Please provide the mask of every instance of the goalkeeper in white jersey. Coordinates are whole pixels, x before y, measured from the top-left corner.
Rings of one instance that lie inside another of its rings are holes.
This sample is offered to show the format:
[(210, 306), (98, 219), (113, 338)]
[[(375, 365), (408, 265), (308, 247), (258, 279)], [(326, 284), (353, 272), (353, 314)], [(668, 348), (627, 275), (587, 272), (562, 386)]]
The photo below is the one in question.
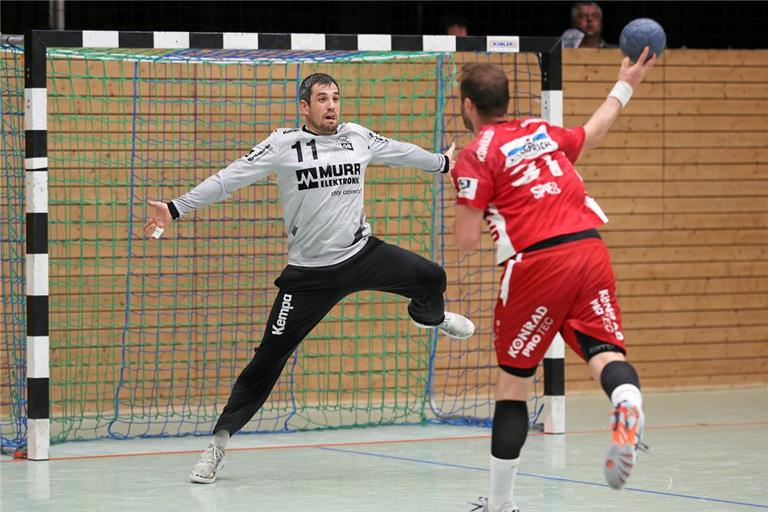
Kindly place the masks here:
[(363, 209), (364, 178), (368, 163), (418, 168), (431, 173), (447, 173), (453, 145), (445, 155), (431, 153), (415, 145), (387, 139), (355, 123), (339, 123), (341, 101), (338, 83), (328, 74), (317, 73), (309, 76), (301, 83), (298, 105), (306, 123), (301, 129), (278, 129), (249, 153), (205, 180), (188, 193), (167, 203), (149, 201), (154, 213), (144, 226), (145, 236), (158, 238), (174, 220), (199, 208), (224, 199), (240, 188), (276, 175), (288, 239), (288, 264), (275, 282), (279, 290), (267, 322), (262, 340), (252, 359), (236, 380), (228, 401), (213, 430), (213, 438), (189, 476), (192, 482), (213, 483), (223, 461), (225, 448), (230, 436), (242, 428), (264, 404), (289, 358), (299, 344), (333, 307), (346, 296), (357, 291), (372, 290), (394, 293), (409, 298), (408, 314), (417, 326), (425, 328), (435, 327), (450, 337), (464, 339), (473, 335), (474, 325), (464, 316), (444, 311), (445, 271), (438, 265), (416, 254), (374, 238)]

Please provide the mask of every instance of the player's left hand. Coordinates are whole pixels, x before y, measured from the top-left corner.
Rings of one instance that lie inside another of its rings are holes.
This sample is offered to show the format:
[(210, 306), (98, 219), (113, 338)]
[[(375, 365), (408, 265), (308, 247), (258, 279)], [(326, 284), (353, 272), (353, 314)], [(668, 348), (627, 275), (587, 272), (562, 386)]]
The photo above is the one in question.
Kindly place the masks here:
[(647, 73), (653, 66), (656, 61), (656, 53), (649, 60), (647, 57), (650, 51), (650, 47), (645, 47), (637, 61), (633, 65), (627, 56), (623, 59), (619, 73), (619, 79), (628, 82), (635, 90), (642, 81)]
[(454, 168), (455, 164), (456, 163), (454, 158), (455, 146), (455, 142), (451, 144), (447, 151), (446, 149), (445, 155), (448, 157), (449, 161), (449, 171), (450, 171)]

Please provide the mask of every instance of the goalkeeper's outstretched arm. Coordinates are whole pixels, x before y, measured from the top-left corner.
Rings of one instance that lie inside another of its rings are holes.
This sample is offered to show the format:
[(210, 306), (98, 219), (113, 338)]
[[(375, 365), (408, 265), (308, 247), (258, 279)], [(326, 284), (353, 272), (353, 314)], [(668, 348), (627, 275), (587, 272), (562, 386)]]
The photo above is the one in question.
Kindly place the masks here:
[(148, 201), (149, 207), (154, 210), (142, 229), (145, 237), (160, 238), (166, 228), (176, 219), (191, 211), (225, 199), (238, 189), (266, 178), (273, 173), (277, 164), (278, 150), (275, 133), (260, 144), (254, 147), (248, 154), (233, 162), (224, 169), (209, 177), (186, 194), (167, 203), (152, 200)]
[(384, 164), (393, 167), (413, 167), (432, 172), (448, 173), (455, 145), (453, 143), (445, 154), (431, 153), (416, 145), (387, 138), (369, 131), (369, 139), (370, 148), (373, 154), (372, 163)]

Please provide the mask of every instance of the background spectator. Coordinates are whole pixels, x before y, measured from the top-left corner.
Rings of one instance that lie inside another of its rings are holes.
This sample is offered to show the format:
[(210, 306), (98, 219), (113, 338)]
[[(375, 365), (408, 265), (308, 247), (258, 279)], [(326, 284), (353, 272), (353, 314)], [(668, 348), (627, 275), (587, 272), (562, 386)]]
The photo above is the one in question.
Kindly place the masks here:
[(449, 35), (460, 36), (468, 36), (468, 24), (466, 18), (460, 15), (452, 14), (444, 16), (444, 21), (445, 33)]
[[(614, 45), (608, 44), (602, 39), (603, 21), (603, 15), (602, 10), (598, 4), (594, 2), (576, 2), (571, 9), (571, 22), (572, 28), (563, 33), (563, 43), (564, 47), (595, 48), (606, 48), (617, 47)], [(577, 33), (574, 28), (583, 33), (583, 37), (579, 38)]]

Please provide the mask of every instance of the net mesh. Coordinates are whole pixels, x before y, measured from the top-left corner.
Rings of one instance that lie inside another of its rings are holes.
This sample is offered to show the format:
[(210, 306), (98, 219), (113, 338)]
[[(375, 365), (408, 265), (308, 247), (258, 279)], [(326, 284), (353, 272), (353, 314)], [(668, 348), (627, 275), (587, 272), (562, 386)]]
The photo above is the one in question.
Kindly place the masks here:
[(24, 69), (21, 48), (3, 45), (0, 56), (0, 167), (3, 171), (0, 177), (5, 193), (0, 196), (0, 281), (2, 288), (0, 303), (2, 318), (2, 339), (0, 346), (0, 443), (3, 447), (23, 444), (26, 433), (25, 426), (26, 395), (25, 388), (25, 334), (25, 295), (24, 280), (25, 238), (23, 197), (24, 193), (23, 156), (24, 126), (23, 122), (24, 102), (23, 85)]
[[(302, 77), (319, 70), (337, 78), (344, 96), (342, 118), (435, 151), (455, 140), (460, 147), (470, 141), (461, 120), (454, 79), (462, 63), (488, 59), (506, 66), (513, 86), (515, 114), (530, 115), (539, 112), (539, 67), (535, 55), (324, 52), (86, 50), (48, 50), (48, 110), (51, 396), (51, 434), (53, 442), (85, 438), (209, 434), (239, 371), (251, 357), (275, 296), (273, 282), (285, 264), (286, 242), (276, 187), (270, 182), (254, 185), (174, 225), (159, 243), (142, 241), (140, 229), (146, 216), (146, 200), (175, 198), (242, 154), (277, 127), (300, 126), (295, 97)], [(434, 421), (489, 423), (494, 362), (491, 321), (497, 278), (489, 239), (477, 253), (462, 257), (452, 244), (452, 192), (448, 181), (417, 170), (371, 167), (367, 173), (366, 210), (375, 235), (444, 264), (449, 275), (448, 308), (471, 316), (479, 331), (469, 342), (456, 342), (416, 328), (408, 321), (404, 298), (380, 293), (358, 293), (343, 300), (300, 346), (264, 407), (243, 431), (268, 432)], [(4, 372), (0, 421), (4, 445), (22, 442), (24, 435), (24, 364), (22, 56), (17, 49), (3, 48), (2, 143), (6, 185), (1, 231), (4, 335), (1, 364)]]

